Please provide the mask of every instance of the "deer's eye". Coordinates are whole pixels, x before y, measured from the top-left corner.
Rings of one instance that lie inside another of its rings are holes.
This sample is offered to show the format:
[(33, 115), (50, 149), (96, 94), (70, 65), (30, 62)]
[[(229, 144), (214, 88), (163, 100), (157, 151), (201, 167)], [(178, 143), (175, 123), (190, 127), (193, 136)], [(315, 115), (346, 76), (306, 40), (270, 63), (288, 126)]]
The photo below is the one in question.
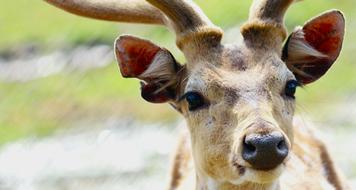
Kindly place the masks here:
[(286, 96), (293, 98), (295, 98), (296, 89), (299, 85), (300, 86), (299, 82), (295, 80), (292, 80), (288, 81), (285, 88), (285, 92)]
[(185, 98), (189, 105), (189, 110), (191, 111), (198, 110), (196, 109), (200, 108), (205, 105), (205, 101), (201, 94), (197, 92), (188, 92), (181, 98)]

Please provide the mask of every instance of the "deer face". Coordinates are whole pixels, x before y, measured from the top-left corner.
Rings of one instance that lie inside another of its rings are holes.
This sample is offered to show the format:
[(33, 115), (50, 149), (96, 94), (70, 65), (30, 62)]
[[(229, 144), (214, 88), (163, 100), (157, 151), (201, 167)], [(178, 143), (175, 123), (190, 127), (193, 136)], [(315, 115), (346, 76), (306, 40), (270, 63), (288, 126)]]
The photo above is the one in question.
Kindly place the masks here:
[(198, 168), (204, 171), (203, 176), (233, 183), (240, 183), (248, 180), (252, 182), (263, 183), (269, 182), (277, 177), (283, 169), (283, 162), (288, 155), (292, 139), (292, 122), (295, 101), (294, 93), (297, 82), (295, 77), (278, 55), (272, 53), (261, 57), (256, 60), (253, 52), (234, 47), (223, 50), (227, 52), (222, 55), (224, 63), (220, 65), (198, 66), (189, 72), (183, 95), (179, 104), (183, 114), (187, 120), (191, 135), (194, 157)]
[(195, 46), (186, 46), (185, 53), (188, 60), (187, 64), (183, 66), (179, 64), (167, 50), (159, 47), (148, 41), (130, 36), (123, 36), (118, 39), (116, 45), (116, 51), (122, 75), (126, 77), (135, 77), (142, 80), (142, 97), (151, 102), (157, 103), (168, 102), (186, 118), (190, 131), (194, 158), (198, 177), (204, 180), (211, 178), (215, 180), (238, 184), (249, 182), (261, 184), (273, 182), (282, 172), (293, 144), (293, 127), (292, 123), (295, 105), (294, 93), (299, 85), (304, 85), (314, 81), (322, 76), (330, 67), (337, 57), (341, 48), (343, 33), (343, 16), (338, 12), (332, 11), (315, 18), (307, 23), (303, 28), (299, 28), (291, 34), (282, 51), (271, 39), (282, 40), (275, 32), (261, 31), (249, 26), (242, 29), (244, 40), (241, 45), (225, 45), (210, 43), (202, 45), (200, 49)]

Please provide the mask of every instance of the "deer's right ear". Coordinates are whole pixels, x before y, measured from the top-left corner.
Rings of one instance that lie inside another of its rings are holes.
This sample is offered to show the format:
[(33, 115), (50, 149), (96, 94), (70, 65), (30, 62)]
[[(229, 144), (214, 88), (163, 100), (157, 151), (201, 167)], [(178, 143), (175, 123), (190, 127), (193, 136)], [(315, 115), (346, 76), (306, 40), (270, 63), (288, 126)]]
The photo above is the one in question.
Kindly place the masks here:
[(153, 103), (162, 103), (174, 100), (176, 96), (177, 74), (182, 67), (176, 61), (169, 51), (154, 44), (147, 40), (142, 39), (132, 36), (126, 35), (118, 38), (115, 44), (115, 50), (116, 56), (122, 76), (126, 78), (136, 78), (142, 81), (142, 89), (141, 95), (146, 100)]
[(326, 73), (338, 57), (342, 47), (345, 27), (345, 21), (341, 12), (336, 10), (332, 10), (310, 20), (302, 27), (297, 28), (290, 36), (284, 48), (282, 58), (286, 63), (289, 69), (293, 72), (300, 83), (304, 84), (308, 84), (317, 80)]

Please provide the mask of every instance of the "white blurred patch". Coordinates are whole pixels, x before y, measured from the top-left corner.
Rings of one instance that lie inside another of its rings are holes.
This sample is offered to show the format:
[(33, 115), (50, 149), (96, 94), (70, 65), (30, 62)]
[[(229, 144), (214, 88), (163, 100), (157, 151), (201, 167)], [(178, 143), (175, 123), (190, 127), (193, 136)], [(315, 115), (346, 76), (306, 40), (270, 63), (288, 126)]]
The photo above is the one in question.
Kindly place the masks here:
[(109, 128), (99, 131), (83, 131), (79, 133), (62, 135), (58, 135), (40, 140), (31, 139), (17, 142), (9, 145), (3, 148), (0, 153), (0, 190), (76, 190), (80, 189), (91, 190), (110, 190), (163, 189), (168, 185), (169, 157), (173, 149), (176, 140), (173, 128), (150, 125), (143, 125), (136, 123), (120, 123), (125, 126), (119, 126), (115, 128)]
[(18, 81), (22, 82), (57, 74), (63, 71), (70, 71), (75, 70), (82, 71), (86, 71), (93, 68), (98, 68), (106, 66), (114, 61), (114, 59), (112, 47), (105, 45), (97, 45), (95, 46), (79, 46), (75, 48), (67, 50), (64, 49), (48, 53), (41, 53), (37, 52), (35, 53), (30, 50), (19, 53), (19, 55), (14, 55), (10, 58), (6, 58), (0, 57), (0, 80), (7, 81)]

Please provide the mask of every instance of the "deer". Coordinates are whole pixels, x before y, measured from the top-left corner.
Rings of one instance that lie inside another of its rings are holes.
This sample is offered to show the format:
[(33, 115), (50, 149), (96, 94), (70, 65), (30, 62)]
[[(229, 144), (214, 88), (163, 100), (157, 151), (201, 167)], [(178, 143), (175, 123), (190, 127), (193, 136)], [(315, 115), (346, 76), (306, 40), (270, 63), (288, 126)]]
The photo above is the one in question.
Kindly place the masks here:
[(345, 178), (335, 165), (326, 145), (314, 131), (313, 127), (299, 122), (295, 115), (296, 99), (296, 89), (307, 85), (318, 80), (329, 70), (338, 57), (342, 48), (345, 28), (345, 20), (341, 11), (329, 10), (311, 19), (288, 35), (284, 20), (288, 8), (298, 0), (253, 0), (248, 19), (241, 27), (242, 39), (240, 43), (222, 44), (223, 30), (212, 23), (197, 4), (189, 0), (44, 0), (49, 3), (66, 11), (82, 16), (109, 21), (163, 25), (175, 33), (177, 46), (184, 54), (187, 63), (180, 64), (170, 51), (147, 40), (132, 35), (122, 35), (116, 40), (114, 48), (120, 71), (123, 77), (140, 79), (141, 83), (141, 97), (150, 103), (167, 103), (184, 116), (187, 133), (182, 135), (174, 157), (169, 189), (224, 190), (336, 190), (349, 189)]

